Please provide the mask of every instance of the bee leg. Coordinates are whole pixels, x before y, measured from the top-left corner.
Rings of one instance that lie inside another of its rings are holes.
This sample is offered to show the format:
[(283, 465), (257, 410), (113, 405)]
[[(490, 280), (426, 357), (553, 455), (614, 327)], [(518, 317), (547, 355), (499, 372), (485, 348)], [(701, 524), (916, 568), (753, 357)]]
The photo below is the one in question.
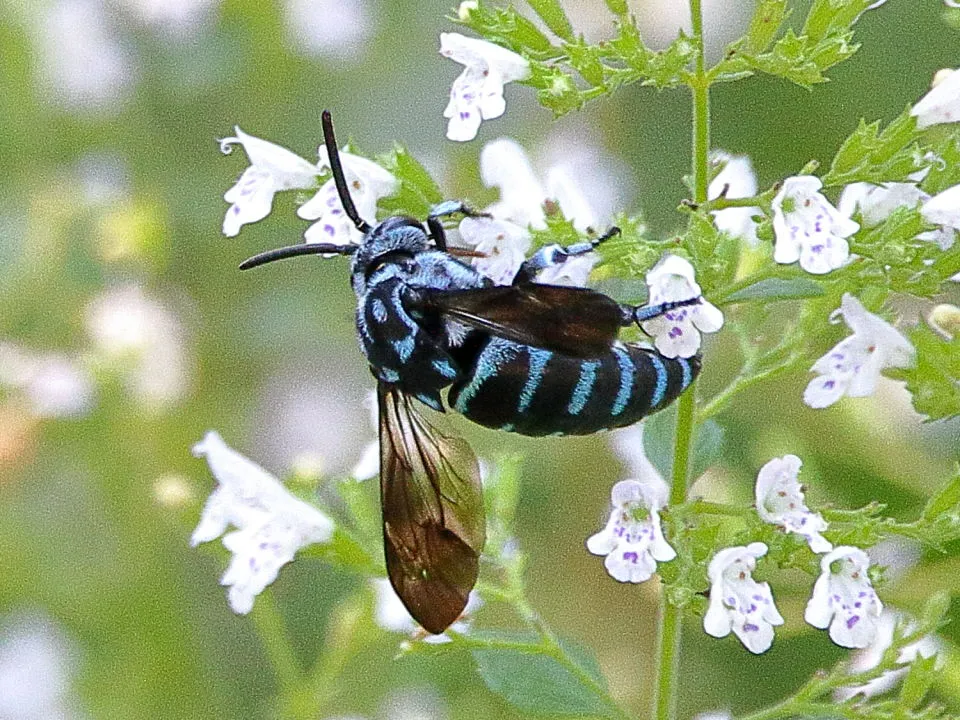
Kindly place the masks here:
[(594, 250), (603, 242), (621, 232), (619, 228), (614, 226), (601, 236), (595, 239), (573, 244), (565, 247), (555, 244), (543, 246), (532, 256), (522, 263), (512, 281), (512, 285), (519, 285), (532, 282), (540, 272), (550, 267), (562, 264), (570, 258), (585, 254)]
[(701, 301), (701, 297), (694, 297), (683, 300), (666, 302), (655, 305), (643, 306), (636, 306), (622, 305), (623, 319), (623, 325), (639, 324), (660, 316), (677, 308), (699, 304)]
[(433, 206), (426, 221), (429, 231), (428, 235), (433, 241), (438, 250), (447, 250), (447, 245), (445, 231), (441, 219), (458, 213), (468, 217), (489, 217), (488, 214), (473, 210), (461, 201), (449, 200)]

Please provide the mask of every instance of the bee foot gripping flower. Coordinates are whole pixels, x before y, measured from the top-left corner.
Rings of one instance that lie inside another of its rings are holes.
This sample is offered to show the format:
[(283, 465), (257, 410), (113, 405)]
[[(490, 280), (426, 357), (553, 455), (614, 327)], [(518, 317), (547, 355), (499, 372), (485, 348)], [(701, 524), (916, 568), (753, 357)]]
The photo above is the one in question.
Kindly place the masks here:
[(656, 483), (633, 480), (620, 481), (614, 485), (611, 492), (612, 512), (605, 528), (588, 539), (586, 543), (588, 550), (593, 554), (606, 556), (604, 564), (609, 574), (615, 579), (621, 582), (639, 583), (648, 580), (656, 570), (656, 563), (670, 561), (676, 557), (676, 553), (663, 536), (659, 512), (665, 501), (664, 493), (665, 487), (661, 478), (662, 487)]
[[(701, 342), (700, 333), (716, 332), (723, 326), (723, 313), (705, 299), (697, 304), (676, 308), (641, 324), (642, 329), (653, 338), (656, 349), (666, 357), (691, 357), (698, 352)], [(646, 274), (646, 282), (649, 288), (648, 306), (702, 297), (702, 291), (696, 280), (693, 266), (686, 259), (673, 255), (666, 255)]]
[(882, 369), (889, 367), (907, 367), (912, 364), (915, 352), (911, 343), (893, 327), (881, 318), (867, 311), (855, 296), (845, 292), (842, 298), (841, 307), (831, 315), (831, 321), (836, 323), (836, 315), (841, 315), (854, 334), (842, 341), (814, 364), (811, 370), (819, 375), (809, 383), (804, 393), (804, 403), (813, 408), (822, 408), (833, 404), (844, 395), (852, 397), (863, 397), (873, 394)]
[(527, 79), (530, 74), (529, 62), (519, 55), (487, 41), (469, 38), (457, 33), (440, 33), (440, 54), (466, 66), (464, 70), (453, 83), (449, 102), (444, 112), (444, 117), (449, 118), (447, 138), (457, 141), (468, 141), (475, 137), (482, 120), (497, 118), (505, 112), (504, 85), (510, 81)]
[(883, 607), (872, 587), (868, 574), (869, 559), (865, 552), (855, 547), (840, 545), (821, 559), (821, 572), (805, 611), (805, 621), (821, 630), (829, 627), (830, 638), (838, 645), (850, 648), (863, 648), (868, 646), (876, 636), (880, 617)]
[(821, 532), (827, 529), (828, 524), (819, 513), (812, 512), (806, 506), (802, 487), (798, 481), (798, 476), (802, 462), (797, 456), (791, 454), (780, 458), (774, 458), (762, 467), (758, 475), (755, 489), (756, 507), (759, 515), (765, 521), (779, 526), (788, 532), (803, 536), (807, 541), (812, 551), (816, 553), (830, 552), (832, 544), (822, 536)]
[(713, 637), (721, 638), (733, 631), (748, 650), (756, 654), (765, 652), (772, 644), (774, 637), (773, 626), (783, 624), (784, 620), (775, 606), (768, 583), (758, 583), (750, 575), (756, 566), (756, 559), (766, 554), (768, 548), (764, 543), (756, 542), (746, 546), (732, 547), (719, 551), (709, 563), (708, 573), (711, 584), (710, 603), (703, 622), (704, 630)]
[(224, 199), (231, 204), (224, 218), (223, 233), (230, 238), (238, 234), (242, 225), (259, 221), (270, 213), (275, 192), (293, 189), (307, 189), (315, 186), (319, 168), (289, 150), (273, 143), (244, 133), (239, 127), (235, 127), (236, 136), (220, 140), (221, 152), (229, 155), (234, 144), (242, 145), (251, 163), (238, 180), (224, 195)]
[[(360, 243), (362, 234), (347, 217), (337, 191), (334, 179), (330, 177), (314, 196), (298, 208), (297, 213), (302, 219), (316, 221), (303, 233), (307, 243), (331, 243), (335, 244)], [(363, 157), (340, 151), (340, 157), (351, 198), (360, 217), (371, 224), (375, 223), (378, 200), (396, 192), (399, 183), (396, 177), (376, 163)], [(318, 167), (321, 171), (330, 167), (326, 147), (320, 146)]]
[(797, 176), (786, 179), (772, 203), (774, 214), (773, 225), (775, 236), (774, 260), (782, 264), (790, 264), (798, 261), (804, 270), (813, 274), (824, 274), (845, 264), (849, 257), (849, 245), (846, 239), (859, 230), (859, 224), (840, 213), (819, 191), (822, 187), (822, 182), (814, 176)]
[(210, 431), (193, 449), (194, 456), (206, 458), (219, 485), (206, 501), (200, 521), (191, 538), (192, 547), (212, 540), (224, 534), (229, 524), (238, 529), (223, 536), (223, 545), (234, 554), (230, 564), (220, 582), (229, 588), (228, 599), (232, 611), (244, 615), (252, 609), (254, 598), (275, 580), (281, 567), (292, 560), (297, 551), (306, 545), (329, 541), (334, 528), (334, 522), (318, 509), (295, 497), (274, 477), (257, 465), (225, 444), (217, 432)]

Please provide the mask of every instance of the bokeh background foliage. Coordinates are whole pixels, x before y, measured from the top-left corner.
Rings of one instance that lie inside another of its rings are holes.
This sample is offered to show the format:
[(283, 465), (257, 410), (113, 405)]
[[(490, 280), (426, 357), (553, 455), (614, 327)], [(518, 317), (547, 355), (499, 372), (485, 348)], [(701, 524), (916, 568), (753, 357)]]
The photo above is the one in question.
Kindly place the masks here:
[[(443, 138), (446, 92), (459, 68), (437, 56), (437, 34), (451, 28), (448, 4), (430, 1), (169, 3), (126, 0), (2, 0), (0, 10), (0, 339), (93, 362), (97, 394), (80, 418), (36, 419), (15, 390), (0, 392), (0, 633), (23, 617), (43, 617), (58, 626), (75, 664), (73, 694), (86, 716), (101, 718), (226, 718), (270, 716), (277, 687), (272, 665), (255, 628), (271, 616), (234, 617), (217, 582), (227, 559), (221, 549), (190, 550), (187, 539), (213, 480), (188, 449), (210, 427), (277, 474), (288, 476), (296, 458), (321, 458), (326, 478), (345, 474), (373, 435), (362, 399), (372, 383), (353, 341), (351, 295), (343, 261), (301, 260), (244, 276), (236, 263), (259, 250), (296, 242), (302, 231), (290, 197), (278, 196), (272, 217), (229, 240), (220, 236), (224, 192), (245, 166), (239, 153), (224, 159), (214, 141), (231, 133), (233, 124), (314, 158), (321, 108), (332, 108), (342, 138), (369, 155), (402, 143), (431, 170), (447, 194), (482, 204), (493, 199), (476, 174), (481, 143), (507, 133), (532, 148), (557, 142), (552, 118), (518, 87), (508, 88), (508, 115), (482, 127), (479, 140), (458, 146)], [(758, 387), (718, 416), (726, 439), (694, 493), (750, 504), (755, 471), (773, 455), (800, 454), (812, 502), (854, 507), (881, 498), (898, 518), (910, 520), (960, 458), (960, 424), (917, 425), (903, 390), (890, 383), (879, 396), (813, 412), (799, 401), (808, 376), (802, 372)], [(453, 421), (483, 457), (518, 451), (525, 459), (516, 535), (530, 557), (529, 594), (546, 619), (564, 635), (594, 648), (616, 695), (638, 709), (649, 702), (655, 587), (617, 585), (581, 544), (603, 521), (610, 486), (623, 473), (603, 438), (525, 440)], [(960, 32), (937, 1), (892, 0), (856, 26), (862, 50), (813, 93), (767, 77), (717, 87), (713, 96), (713, 145), (751, 155), (762, 187), (796, 172), (811, 158), (827, 161), (861, 118), (890, 120), (926, 91), (934, 70), (958, 65)], [(487, 691), (464, 652), (394, 659), (399, 638), (375, 628), (363, 581), (309, 558), (284, 569), (271, 598), (305, 664), (325, 646), (352, 637), (325, 713), (376, 716), (399, 689), (420, 689), (451, 718), (512, 717), (516, 712)], [(687, 192), (679, 179), (689, 170), (689, 99), (684, 92), (633, 88), (561, 120), (561, 152), (579, 149), (570, 137), (586, 137), (615, 162), (618, 183), (592, 191), (617, 198), (616, 211), (643, 212), (655, 235), (667, 235), (683, 221), (674, 209)], [(712, 640), (687, 623), (680, 715), (716, 707), (745, 711), (772, 701), (845, 652), (801, 622), (807, 581), (783, 576), (778, 601), (788, 623), (769, 653), (753, 658), (733, 639)], [(175, 319), (183, 364), (176, 391), (161, 403), (147, 402), (127, 387), (123, 369), (91, 361), (90, 303), (110, 288), (134, 286), (163, 304)], [(880, 589), (885, 601), (911, 611), (937, 588), (958, 596), (958, 547), (930, 555)], [(705, 2), (708, 43), (718, 49), (745, 25), (752, 2)], [(666, 0), (631, 3), (651, 38), (669, 38), (686, 19)], [(707, 350), (705, 385), (732, 372), (721, 341)], [(565, 2), (575, 23), (607, 18), (602, 2)], [(494, 605), (481, 612), (480, 624), (509, 626), (514, 622)], [(959, 709), (952, 665), (939, 686), (944, 699)], [(960, 639), (956, 623), (943, 632), (948, 644)]]

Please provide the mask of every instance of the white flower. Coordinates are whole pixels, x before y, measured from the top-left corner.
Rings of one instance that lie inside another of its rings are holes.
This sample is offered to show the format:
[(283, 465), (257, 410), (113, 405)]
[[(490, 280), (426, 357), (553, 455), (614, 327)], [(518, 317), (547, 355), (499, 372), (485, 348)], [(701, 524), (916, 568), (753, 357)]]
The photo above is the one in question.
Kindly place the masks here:
[[(476, 269), (499, 284), (510, 284), (531, 246), (529, 228), (542, 229), (546, 227), (544, 202), (555, 201), (567, 219), (571, 220), (577, 229), (584, 231), (595, 223), (595, 216), (585, 198), (562, 166), (554, 164), (547, 172), (547, 189), (540, 183), (526, 153), (520, 145), (505, 137), (486, 143), (480, 155), (481, 178), (486, 186), (499, 188), (500, 199), (483, 210), (489, 217), (469, 217), (462, 220), (459, 228), (462, 241), (486, 256), (471, 260)], [(548, 267), (538, 274), (536, 280), (541, 283), (583, 286), (599, 256), (591, 252)]]
[(181, 399), (186, 390), (190, 373), (190, 365), (183, 330), (177, 318), (165, 305), (146, 295), (142, 287), (134, 284), (108, 290), (92, 301), (86, 310), (86, 326), (94, 344), (94, 358), (102, 364), (121, 373), (130, 390), (143, 404), (152, 409), (162, 409)]
[[(325, 242), (338, 244), (357, 243), (363, 238), (345, 213), (332, 176), (323, 185), (313, 197), (298, 208), (297, 215), (303, 219), (316, 221), (303, 233), (307, 243)], [(377, 200), (394, 193), (399, 185), (396, 177), (373, 161), (341, 150), (339, 154), (350, 195), (356, 209), (361, 218), (372, 224), (376, 223)], [(326, 147), (321, 146), (318, 151), (319, 157), (318, 166), (321, 170), (330, 167)]]
[(882, 605), (872, 587), (867, 573), (869, 559), (865, 552), (856, 547), (840, 546), (821, 558), (821, 574), (815, 584), (811, 598), (806, 606), (805, 619), (809, 624), (821, 629), (829, 628), (829, 634), (834, 643), (849, 648), (865, 648), (875, 639)]
[(605, 528), (586, 540), (587, 549), (593, 554), (606, 556), (604, 564), (609, 574), (615, 579), (621, 582), (639, 583), (648, 580), (656, 570), (656, 563), (670, 561), (676, 557), (676, 553), (663, 536), (659, 511), (664, 502), (657, 484), (649, 484), (635, 480), (624, 480), (615, 484), (611, 492), (612, 512)]
[(523, 262), (531, 244), (530, 233), (524, 228), (511, 222), (485, 217), (467, 217), (462, 220), (459, 227), (460, 237), (465, 244), (473, 246), (475, 250), (484, 256), (471, 259), (473, 266), (481, 273), (499, 285), (509, 285)]
[[(351, 471), (351, 477), (356, 480), (367, 480), (379, 474), (380, 456), (380, 450), (379, 441), (376, 439), (365, 445), (360, 458)], [(376, 391), (370, 391), (364, 399), (364, 405), (369, 409), (371, 425), (375, 433), (379, 431), (379, 415)]]
[(660, 473), (647, 456), (644, 447), (644, 431), (645, 423), (641, 422), (621, 429), (612, 431), (610, 435), (611, 443), (615, 452), (627, 467), (627, 473), (630, 477), (635, 478), (648, 488), (649, 494), (658, 507), (663, 507), (668, 503), (669, 487)]
[(453, 83), (449, 102), (444, 112), (444, 117), (449, 118), (447, 138), (457, 141), (468, 141), (475, 137), (482, 120), (499, 117), (505, 111), (504, 86), (508, 82), (527, 79), (530, 74), (529, 62), (517, 54), (486, 41), (466, 37), (457, 33), (440, 33), (440, 54), (466, 66), (464, 70)]
[(231, 153), (233, 144), (241, 144), (252, 164), (243, 173), (235, 185), (224, 194), (224, 200), (232, 204), (224, 217), (223, 234), (231, 238), (238, 234), (242, 225), (258, 221), (266, 217), (271, 210), (273, 198), (276, 192), (293, 189), (307, 189), (315, 186), (319, 168), (289, 150), (273, 143), (244, 133), (239, 127), (235, 127), (236, 136), (220, 140), (221, 151), (226, 154)]
[[(408, 612), (402, 601), (393, 588), (388, 578), (375, 578), (370, 581), (375, 593), (374, 617), (377, 625), (387, 631), (412, 635), (423, 633), (419, 625)], [(475, 590), (470, 592), (467, 603), (459, 619), (448, 628), (460, 634), (469, 631), (473, 615), (484, 603)], [(450, 639), (444, 632), (438, 635), (428, 635), (423, 638), (425, 642), (433, 644), (449, 643)]]
[(220, 583), (229, 587), (228, 600), (233, 611), (244, 615), (252, 609), (254, 598), (275, 580), (281, 567), (292, 560), (296, 552), (305, 545), (329, 541), (334, 528), (333, 521), (319, 510), (290, 494), (278, 480), (251, 461), (226, 445), (218, 433), (211, 431), (193, 447), (194, 456), (206, 458), (219, 485), (206, 501), (200, 520), (190, 539), (192, 547), (223, 535), (229, 524), (238, 529), (223, 536), (223, 545), (233, 553), (233, 558)]
[(480, 174), (485, 187), (495, 187), (499, 190), (500, 200), (485, 208), (485, 212), (500, 220), (508, 221), (525, 228), (529, 226), (538, 229), (546, 228), (543, 204), (547, 196), (524, 149), (513, 140), (503, 137), (486, 143), (480, 153)]
[(854, 334), (842, 341), (814, 364), (810, 370), (820, 375), (809, 383), (804, 393), (804, 403), (813, 408), (822, 408), (833, 404), (844, 395), (852, 397), (863, 397), (873, 394), (882, 370), (888, 367), (907, 367), (913, 362), (915, 351), (911, 343), (886, 321), (866, 310), (855, 296), (845, 292), (839, 309), (831, 314), (831, 322), (836, 322), (836, 315), (841, 315)]
[[(877, 666), (882, 660), (884, 653), (893, 643), (897, 625), (901, 623), (900, 636), (914, 632), (915, 623), (906, 620), (899, 611), (883, 609), (877, 624), (877, 631), (869, 645), (853, 654), (848, 665), (849, 673), (856, 674), (867, 671)], [(909, 668), (901, 667), (886, 672), (863, 685), (839, 688), (834, 696), (841, 701), (857, 695), (868, 698), (884, 693), (893, 688), (906, 673)], [(928, 658), (938, 654), (941, 646), (935, 637), (927, 636), (914, 643), (902, 648), (897, 659), (899, 666), (911, 663), (919, 657)]]
[(956, 70), (944, 69), (935, 74), (931, 90), (913, 106), (910, 114), (916, 117), (918, 128), (925, 128), (936, 124), (960, 122), (960, 74)]
[(31, 613), (4, 617), (0, 623), (0, 717), (4, 720), (71, 720), (86, 717), (79, 711), (77, 699), (72, 688), (78, 661), (75, 645), (51, 619), (41, 614)]
[(873, 227), (883, 222), (899, 207), (907, 207), (920, 205), (931, 197), (912, 182), (895, 182), (878, 185), (859, 181), (846, 186), (839, 197), (838, 208), (841, 215), (850, 217), (859, 209), (865, 227)]
[[(710, 184), (708, 190), (708, 199), (713, 200), (719, 198), (723, 192), (725, 198), (733, 199), (751, 197), (757, 193), (757, 179), (748, 156), (732, 155), (722, 151), (714, 151), (711, 155), (711, 163), (724, 166)], [(753, 216), (760, 213), (759, 207), (734, 207), (711, 212), (718, 229), (731, 235), (742, 238), (752, 245), (757, 244), (756, 227)]]
[(59, 353), (35, 353), (9, 342), (0, 342), (0, 385), (19, 390), (29, 401), (33, 415), (40, 418), (70, 418), (84, 416), (93, 406), (95, 391), (93, 380), (83, 365)]
[(756, 566), (756, 559), (765, 555), (768, 549), (764, 543), (756, 542), (746, 546), (732, 547), (719, 551), (709, 563), (708, 573), (711, 584), (709, 606), (704, 618), (704, 630), (713, 637), (721, 638), (733, 631), (749, 651), (758, 654), (766, 651), (772, 644), (774, 637), (773, 626), (783, 624), (784, 620), (775, 606), (768, 582), (756, 583), (751, 574)]
[(782, 264), (788, 264), (798, 261), (803, 269), (814, 274), (824, 274), (845, 264), (849, 256), (849, 246), (846, 238), (855, 233), (860, 225), (841, 214), (819, 191), (823, 183), (814, 176), (787, 177), (772, 203), (774, 214), (773, 225), (775, 236), (774, 260)]
[(926, 200), (921, 208), (921, 213), (926, 221), (936, 225), (940, 225), (955, 230), (960, 230), (960, 185), (956, 185)]
[(672, 302), (701, 297), (701, 303), (676, 308), (650, 320), (641, 323), (642, 329), (653, 338), (656, 349), (667, 357), (691, 357), (698, 352), (701, 342), (700, 333), (713, 333), (723, 326), (723, 312), (702, 298), (702, 291), (696, 280), (693, 266), (686, 259), (673, 255), (666, 255), (646, 274), (646, 282), (649, 288), (648, 305), (652, 306), (667, 302)]
[(774, 458), (763, 466), (758, 475), (755, 490), (756, 507), (759, 515), (764, 521), (780, 526), (785, 530), (805, 537), (812, 551), (816, 553), (830, 552), (833, 545), (820, 534), (827, 529), (828, 524), (819, 513), (811, 512), (805, 504), (803, 488), (798, 481), (798, 476), (802, 462), (797, 456), (790, 454), (780, 458)]

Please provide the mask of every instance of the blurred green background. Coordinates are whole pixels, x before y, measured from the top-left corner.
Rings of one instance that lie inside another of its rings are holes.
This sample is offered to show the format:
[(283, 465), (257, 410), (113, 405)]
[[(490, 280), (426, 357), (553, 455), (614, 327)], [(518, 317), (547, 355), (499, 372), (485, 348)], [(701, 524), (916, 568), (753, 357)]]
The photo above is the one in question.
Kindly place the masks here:
[[(216, 142), (235, 126), (315, 159), (321, 109), (332, 109), (341, 136), (367, 155), (386, 151), (398, 140), (433, 172), (447, 194), (483, 205), (496, 197), (479, 182), (476, 160), (483, 143), (505, 134), (522, 141), (539, 167), (568, 158), (592, 168), (579, 174), (597, 208), (644, 213), (655, 235), (675, 230), (689, 154), (688, 94), (632, 88), (555, 124), (520, 85), (508, 88), (508, 112), (465, 145), (445, 140), (443, 112), (450, 83), (461, 69), (437, 54), (439, 32), (454, 29), (448, 3), (431, 0), (223, 0), (2, 0), (0, 24), (0, 569), (0, 688), (50, 692), (65, 718), (237, 718), (270, 716), (277, 683), (252, 619), (232, 615), (218, 581), (228, 559), (218, 542), (194, 551), (187, 542), (213, 480), (189, 447), (210, 429), (281, 477), (296, 463), (320, 459), (327, 475), (344, 475), (374, 435), (363, 400), (372, 383), (353, 339), (352, 296), (344, 261), (301, 260), (242, 275), (236, 263), (257, 251), (297, 242), (307, 224), (294, 217), (295, 198), (278, 195), (271, 217), (229, 240), (220, 235), (225, 192), (247, 165), (241, 152), (222, 156)], [(516, 531), (530, 558), (529, 580), (533, 602), (558, 631), (595, 649), (616, 696), (639, 711), (649, 700), (656, 596), (654, 585), (620, 586), (583, 550), (583, 540), (605, 522), (610, 487), (624, 472), (604, 437), (531, 441), (478, 429), (455, 417), (451, 423), (485, 456), (516, 449), (527, 457)], [(719, 417), (727, 438), (698, 494), (750, 504), (756, 470), (771, 457), (793, 452), (801, 456), (812, 502), (851, 507), (879, 499), (908, 521), (960, 458), (960, 424), (919, 424), (901, 387), (889, 382), (877, 396), (814, 412), (799, 402), (808, 374), (757, 387)], [(763, 188), (814, 158), (827, 162), (860, 118), (890, 120), (925, 92), (935, 70), (960, 64), (960, 31), (944, 22), (940, 1), (893, 0), (858, 23), (859, 53), (812, 93), (767, 77), (721, 86), (713, 94), (714, 146), (751, 155)], [(361, 639), (324, 710), (325, 715), (402, 716), (469, 718), (513, 717), (513, 711), (486, 690), (465, 654), (394, 659), (400, 637), (374, 628), (360, 579), (312, 559), (288, 565), (274, 586), (276, 603), (302, 661), (309, 664), (333, 629), (355, 616)], [(774, 700), (844, 653), (801, 621), (808, 581), (785, 572), (774, 583), (787, 624), (766, 656), (751, 657), (735, 639), (712, 640), (691, 620), (684, 639), (681, 716), (720, 707), (742, 712)], [(960, 560), (955, 553), (926, 555), (880, 591), (885, 602), (910, 611), (936, 588), (958, 594)], [(752, 2), (705, 2), (709, 40), (715, 54), (744, 27)], [(632, 3), (652, 43), (665, 42), (685, 20), (673, 0)], [(608, 17), (602, 2), (563, 3), (591, 39), (602, 38)], [(728, 359), (707, 349), (706, 388), (731, 372)], [(495, 604), (482, 611), (478, 624), (513, 624)], [(940, 687), (945, 699), (960, 711), (955, 669)], [(47, 673), (64, 684), (57, 692), (32, 688)], [(944, 632), (949, 644), (960, 637), (956, 623)]]

